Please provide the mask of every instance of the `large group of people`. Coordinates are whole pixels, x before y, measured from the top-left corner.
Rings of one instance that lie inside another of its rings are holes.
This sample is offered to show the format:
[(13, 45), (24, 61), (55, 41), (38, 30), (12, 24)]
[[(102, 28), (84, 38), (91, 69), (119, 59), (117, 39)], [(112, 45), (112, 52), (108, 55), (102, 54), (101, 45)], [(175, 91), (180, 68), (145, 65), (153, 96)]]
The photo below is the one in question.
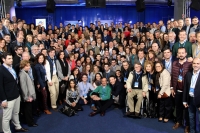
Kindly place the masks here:
[(32, 23), (28, 24), (23, 20), (12, 16), (8, 13), (0, 22), (0, 99), (3, 110), (2, 126), (4, 133), (10, 133), (10, 120), (14, 124), (16, 132), (25, 132), (29, 130), (20, 126), (19, 115), (24, 118), (27, 125), (33, 127), (38, 126), (32, 117), (38, 116), (43, 112), (49, 115), (54, 111), (58, 111), (60, 105), (71, 107), (76, 112), (83, 111), (83, 106), (89, 105), (93, 111), (87, 114), (92, 117), (98, 114), (104, 116), (108, 108), (113, 105), (117, 108), (123, 109), (126, 108), (125, 116), (141, 117), (141, 109), (147, 99), (145, 112), (149, 118), (158, 118), (158, 121), (166, 123), (172, 118), (175, 122), (173, 129), (175, 130), (184, 125), (184, 133), (195, 133), (197, 124), (196, 113), (200, 120), (200, 79), (199, 75), (200, 69), (200, 27), (198, 17), (189, 18), (189, 17), (171, 21), (166, 21), (166, 26), (162, 20), (157, 23), (148, 23), (138, 22), (132, 25), (131, 23), (103, 24), (99, 20), (96, 24), (92, 23), (88, 26), (82, 26), (78, 24), (69, 24), (65, 26), (61, 23), (57, 26), (48, 25), (47, 29), (40, 25), (36, 26)]

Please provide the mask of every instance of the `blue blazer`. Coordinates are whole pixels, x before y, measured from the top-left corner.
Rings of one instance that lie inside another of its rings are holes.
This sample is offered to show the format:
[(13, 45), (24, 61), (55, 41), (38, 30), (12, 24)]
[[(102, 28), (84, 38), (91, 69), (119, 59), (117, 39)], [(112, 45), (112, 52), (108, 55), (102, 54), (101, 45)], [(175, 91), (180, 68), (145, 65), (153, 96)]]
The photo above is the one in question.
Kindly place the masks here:
[(39, 84), (41, 89), (47, 86), (44, 84), (46, 84), (45, 81), (46, 83), (45, 77), (46, 73), (45, 69), (42, 65), (38, 63), (38, 64), (35, 65), (35, 70), (37, 74), (38, 84)]

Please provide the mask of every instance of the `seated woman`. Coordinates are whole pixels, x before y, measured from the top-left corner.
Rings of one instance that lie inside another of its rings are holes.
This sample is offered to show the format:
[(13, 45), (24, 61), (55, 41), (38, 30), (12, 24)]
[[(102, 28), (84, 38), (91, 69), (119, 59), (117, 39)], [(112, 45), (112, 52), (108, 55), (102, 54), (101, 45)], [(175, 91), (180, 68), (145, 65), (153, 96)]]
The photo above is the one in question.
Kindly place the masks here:
[(104, 116), (105, 114), (106, 109), (108, 109), (113, 103), (113, 99), (111, 97), (111, 89), (109, 85), (107, 85), (107, 80), (106, 78), (102, 78), (101, 82), (101, 86), (99, 86), (94, 90), (90, 93), (91, 98), (94, 100), (96, 106), (98, 106), (98, 109), (95, 111), (90, 113), (89, 116), (91, 116), (91, 117), (99, 113), (100, 113), (101, 116)]
[(22, 94), (23, 102), (24, 100), (23, 106), (25, 119), (28, 125), (29, 126), (34, 127), (38, 126), (33, 120), (32, 110), (33, 106), (32, 102), (36, 99), (36, 96), (34, 84), (33, 80), (31, 79), (28, 73), (28, 72), (30, 69), (30, 62), (25, 60), (22, 60), (20, 63), (20, 68), (21, 70), (19, 74), (20, 79), (20, 83)]
[(74, 81), (73, 79), (69, 81), (69, 87), (66, 92), (66, 106), (70, 107), (76, 111), (82, 111), (83, 109), (79, 103), (78, 105), (78, 102), (80, 98), (78, 90), (75, 83), (75, 79)]
[(170, 89), (170, 85), (171, 77), (169, 72), (166, 69), (165, 70), (163, 65), (162, 62), (156, 62), (155, 66), (156, 72), (157, 70), (156, 79), (156, 88), (158, 88), (160, 90), (158, 94), (158, 98), (160, 103), (159, 110), (159, 120), (157, 121), (162, 122), (163, 120), (164, 117), (164, 123), (168, 122), (170, 116), (171, 106), (171, 102), (170, 93), (171, 93)]

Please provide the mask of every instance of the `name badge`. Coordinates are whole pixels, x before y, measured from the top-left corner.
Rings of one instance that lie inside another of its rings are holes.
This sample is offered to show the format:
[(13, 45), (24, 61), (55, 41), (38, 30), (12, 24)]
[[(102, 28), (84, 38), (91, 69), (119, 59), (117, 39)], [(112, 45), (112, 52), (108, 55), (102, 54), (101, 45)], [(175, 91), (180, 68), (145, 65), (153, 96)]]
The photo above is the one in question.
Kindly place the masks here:
[(150, 83), (153, 84), (153, 80), (151, 78)]
[(136, 81), (134, 84), (134, 87), (138, 87), (139, 85), (138, 81), (137, 83)]
[(182, 82), (183, 78), (180, 74), (178, 77), (178, 82)]
[(84, 98), (87, 98), (87, 94), (86, 95), (85, 93)]
[(191, 96), (194, 96), (194, 88), (190, 88), (189, 93)]
[(127, 78), (124, 78), (124, 82), (128, 81), (127, 80)]
[(151, 90), (151, 84), (148, 84), (148, 89)]

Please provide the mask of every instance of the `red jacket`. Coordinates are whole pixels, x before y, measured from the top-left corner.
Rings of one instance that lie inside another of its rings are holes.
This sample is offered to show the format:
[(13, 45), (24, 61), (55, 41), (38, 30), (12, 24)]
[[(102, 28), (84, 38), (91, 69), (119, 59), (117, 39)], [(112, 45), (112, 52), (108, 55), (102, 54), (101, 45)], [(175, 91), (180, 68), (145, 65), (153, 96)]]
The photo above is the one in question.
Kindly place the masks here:
[[(180, 69), (180, 65), (178, 60), (177, 60), (175, 61), (174, 61), (172, 65), (171, 80), (171, 88), (172, 86), (175, 92), (176, 90), (178, 79)], [(182, 83), (184, 86), (184, 78), (187, 72), (192, 69), (192, 64), (193, 63), (189, 62), (186, 61), (183, 65), (183, 78)]]

